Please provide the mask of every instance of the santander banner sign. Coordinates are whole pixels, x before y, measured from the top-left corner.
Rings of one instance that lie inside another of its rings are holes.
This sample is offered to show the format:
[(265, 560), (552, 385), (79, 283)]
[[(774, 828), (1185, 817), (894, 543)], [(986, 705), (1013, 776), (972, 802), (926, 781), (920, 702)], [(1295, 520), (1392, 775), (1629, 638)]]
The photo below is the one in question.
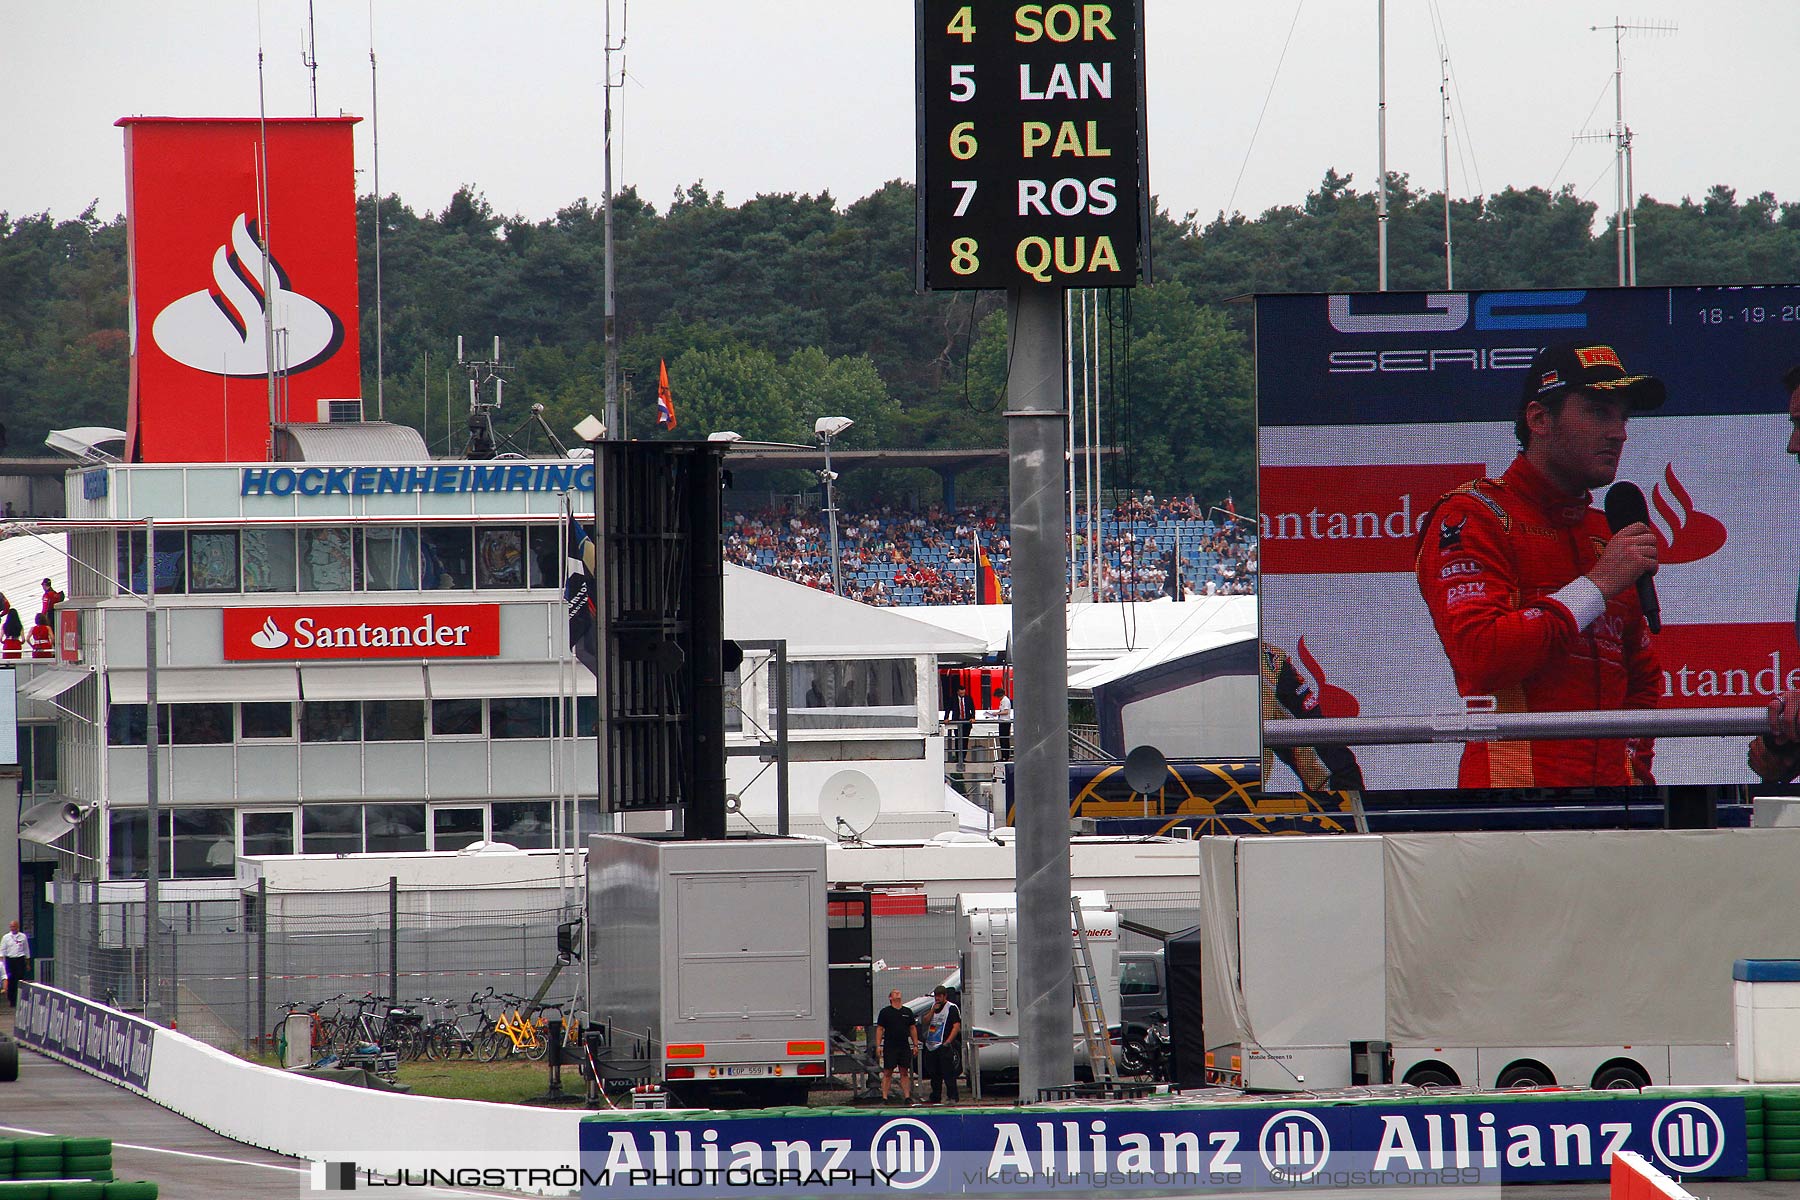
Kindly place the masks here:
[(223, 651), (226, 661), (309, 661), (384, 658), (472, 658), (497, 656), (499, 649), (499, 605), (488, 604), (432, 605), (242, 607), (223, 610)]

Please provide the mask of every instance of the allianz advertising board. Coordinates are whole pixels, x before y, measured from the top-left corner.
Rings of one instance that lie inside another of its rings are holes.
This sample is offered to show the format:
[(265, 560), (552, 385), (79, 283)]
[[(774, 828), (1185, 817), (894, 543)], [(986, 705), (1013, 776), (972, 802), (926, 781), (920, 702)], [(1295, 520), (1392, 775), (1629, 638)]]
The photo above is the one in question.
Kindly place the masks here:
[[(1265, 705), (1265, 721), (1299, 716), (1454, 719), (1473, 707), (1504, 713), (1763, 707), (1775, 693), (1800, 685), (1800, 648), (1795, 635), (1795, 577), (1800, 564), (1800, 474), (1786, 449), (1790, 430), (1785, 372), (1800, 361), (1800, 286), (1266, 296), (1256, 300), (1262, 634), (1265, 663), (1290, 664), (1300, 680), (1282, 704)], [(1367, 790), (1753, 783), (1746, 735), (1352, 746)], [(1581, 583), (1628, 521), (1623, 483), (1636, 484), (1658, 565), (1653, 581), (1661, 622), (1651, 621), (1640, 589), (1627, 582), (1611, 595)], [(1277, 764), (1266, 789), (1296, 791), (1307, 763)], [(1518, 421), (1537, 447), (1522, 453)]]
[(1615, 1153), (1632, 1149), (1673, 1174), (1730, 1178), (1746, 1171), (1745, 1102), (1737, 1097), (1490, 1102), (1486, 1103), (1093, 1109), (910, 1114), (712, 1117), (590, 1118), (581, 1125), (583, 1197), (845, 1194), (902, 1192), (922, 1196), (1034, 1196), (1083, 1187), (1164, 1196), (1280, 1190), (1393, 1189), (1606, 1179)]

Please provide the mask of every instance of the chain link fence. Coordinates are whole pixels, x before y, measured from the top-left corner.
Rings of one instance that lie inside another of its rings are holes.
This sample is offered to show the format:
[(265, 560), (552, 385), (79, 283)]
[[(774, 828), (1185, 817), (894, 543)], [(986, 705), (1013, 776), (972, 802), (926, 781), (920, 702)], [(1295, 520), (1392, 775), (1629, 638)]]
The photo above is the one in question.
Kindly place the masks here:
[[(373, 993), (409, 1001), (428, 996), (466, 1003), (477, 992), (533, 995), (557, 960), (556, 926), (580, 911), (564, 907), (564, 894), (551, 879), (541, 886), (414, 890), (392, 886), (363, 891), (245, 892), (233, 900), (165, 900), (160, 903), (160, 1016), (190, 1035), (232, 1052), (257, 1054), (280, 1019), (284, 1002), (310, 1005), (341, 996), (354, 999)], [(45, 982), (130, 1011), (145, 1009), (143, 903), (115, 903), (92, 881), (53, 884), (57, 916), (57, 955), (39, 969)], [(953, 905), (945, 903), (915, 914), (878, 916), (871, 926), (875, 1007), (896, 987), (907, 1000), (924, 995), (958, 968), (963, 929)], [(1114, 893), (1108, 899), (1127, 921), (1170, 932), (1199, 923), (1199, 893)], [(584, 979), (579, 962), (562, 973), (545, 999), (579, 1010)], [(1125, 949), (1156, 948), (1157, 940), (1127, 929), (1121, 939)]]
[[(247, 891), (231, 900), (163, 900), (159, 905), (159, 985), (156, 989), (162, 1019), (214, 1046), (241, 1054), (261, 1052), (287, 1001), (307, 1006), (341, 996), (353, 1001), (369, 993), (412, 1001), (427, 996), (467, 1003), (475, 992), (534, 994), (557, 960), (556, 926), (571, 915), (554, 886), (410, 891), (393, 886), (366, 891), (314, 892)], [(56, 986), (135, 1012), (146, 1008), (144, 903), (111, 903), (91, 881), (53, 884), (58, 923), (57, 954), (39, 975)], [(578, 965), (560, 975), (545, 1001), (576, 1004), (583, 977)]]

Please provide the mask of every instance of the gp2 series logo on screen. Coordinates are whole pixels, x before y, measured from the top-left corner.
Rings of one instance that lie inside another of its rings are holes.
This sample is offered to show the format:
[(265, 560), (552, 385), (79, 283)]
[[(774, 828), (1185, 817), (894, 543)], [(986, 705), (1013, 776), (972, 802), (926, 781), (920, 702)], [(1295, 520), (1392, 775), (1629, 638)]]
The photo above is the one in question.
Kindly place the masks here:
[(1587, 328), (1587, 314), (1573, 310), (1586, 299), (1586, 290), (1483, 293), (1472, 302), (1468, 293), (1426, 293), (1423, 298), (1424, 312), (1353, 313), (1351, 295), (1330, 295), (1327, 301), (1327, 316), (1334, 331), (1347, 334), (1449, 333), (1468, 327), (1473, 310), (1473, 328), (1480, 331), (1567, 330)]

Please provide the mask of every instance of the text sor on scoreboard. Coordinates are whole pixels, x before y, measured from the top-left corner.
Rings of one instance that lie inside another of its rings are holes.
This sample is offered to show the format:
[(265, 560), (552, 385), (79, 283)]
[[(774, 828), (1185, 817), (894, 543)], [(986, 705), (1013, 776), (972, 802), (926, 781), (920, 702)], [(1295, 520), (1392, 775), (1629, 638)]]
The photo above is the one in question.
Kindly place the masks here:
[[(1135, 22), (1128, 6), (1109, 3), (1026, 3), (1012, 6), (1009, 39), (1016, 52), (1066, 47), (1079, 53), (1054, 61), (1017, 61), (1016, 105), (994, 110), (1003, 129), (1009, 114), (1017, 124), (1017, 164), (1012, 197), (982, 197), (987, 205), (1009, 204), (1014, 222), (1011, 266), (1038, 283), (1128, 284), (1135, 273), (1137, 213), (1123, 214), (1130, 222), (1112, 232), (1060, 233), (1053, 226), (1037, 233), (1032, 222), (1085, 217), (1121, 219), (1121, 171), (1115, 167), (1115, 147), (1104, 120), (1027, 115), (1034, 104), (1105, 105), (1122, 98), (1136, 114), (1136, 81), (1116, 78), (1117, 57), (1135, 55)], [(957, 224), (949, 243), (949, 272), (966, 281), (947, 286), (991, 286), (998, 281), (982, 264), (983, 245), (1001, 230)], [(954, 121), (949, 130), (950, 159), (976, 167), (987, 109), (975, 108), (975, 117)], [(950, 63), (948, 97), (953, 107), (974, 101), (979, 90), (975, 63)], [(954, 221), (975, 217), (986, 207), (975, 200), (982, 180), (950, 177)], [(958, 5), (940, 31), (966, 47), (977, 40), (977, 5)], [(1137, 120), (1127, 128), (1132, 144), (1117, 158), (1129, 193), (1136, 193)]]

